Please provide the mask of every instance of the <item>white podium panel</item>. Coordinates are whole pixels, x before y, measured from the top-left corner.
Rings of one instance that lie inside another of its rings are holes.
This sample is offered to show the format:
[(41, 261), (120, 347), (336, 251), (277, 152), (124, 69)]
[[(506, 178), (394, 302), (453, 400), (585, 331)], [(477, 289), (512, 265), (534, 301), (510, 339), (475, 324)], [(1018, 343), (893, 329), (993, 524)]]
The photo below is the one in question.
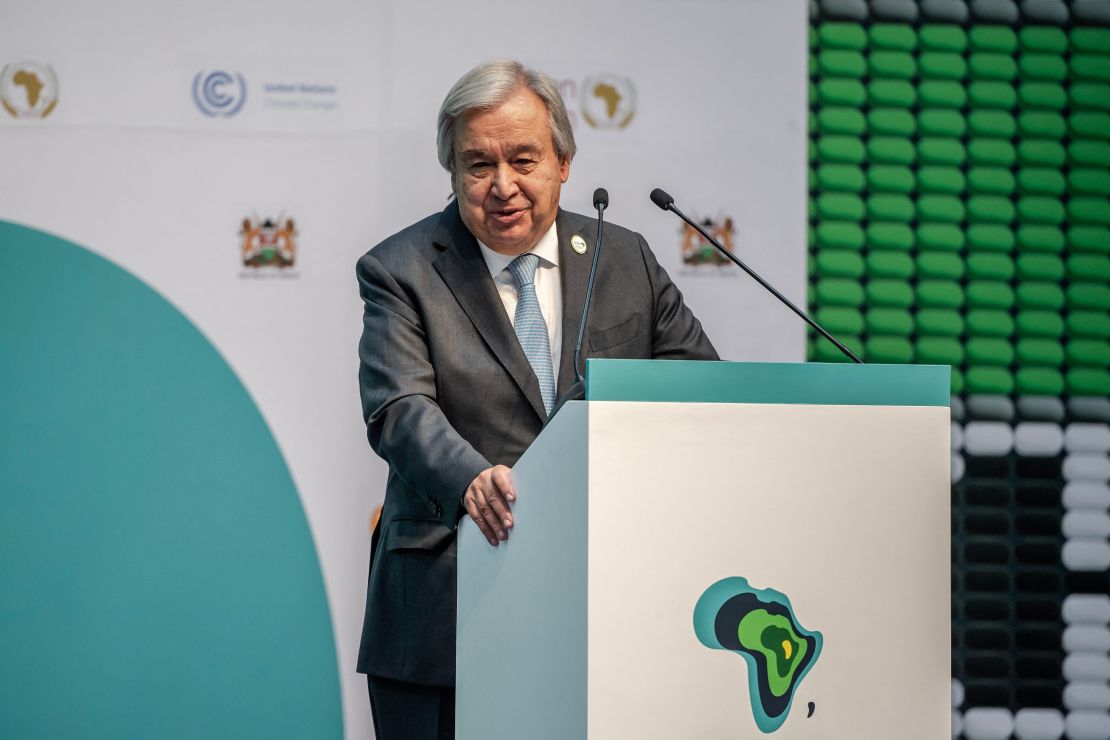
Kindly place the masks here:
[(822, 652), (796, 690), (791, 709), (775, 738), (943, 738), (951, 734), (949, 469), (931, 461), (948, 459), (948, 408), (595, 402), (590, 404), (588, 731), (591, 738), (739, 738), (760, 736), (749, 700), (747, 667), (737, 654), (705, 647), (694, 634), (693, 610), (703, 592), (720, 579), (743, 576), (755, 588), (773, 588), (788, 596), (799, 626), (823, 634)]

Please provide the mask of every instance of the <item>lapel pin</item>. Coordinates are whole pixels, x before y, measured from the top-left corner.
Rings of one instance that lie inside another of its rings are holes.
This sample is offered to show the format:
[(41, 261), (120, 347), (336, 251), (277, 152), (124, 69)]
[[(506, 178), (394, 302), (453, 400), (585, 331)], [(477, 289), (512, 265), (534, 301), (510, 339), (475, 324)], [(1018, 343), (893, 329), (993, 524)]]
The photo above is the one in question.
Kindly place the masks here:
[(585, 239), (581, 236), (576, 234), (571, 239), (571, 247), (579, 255), (585, 254), (587, 247)]

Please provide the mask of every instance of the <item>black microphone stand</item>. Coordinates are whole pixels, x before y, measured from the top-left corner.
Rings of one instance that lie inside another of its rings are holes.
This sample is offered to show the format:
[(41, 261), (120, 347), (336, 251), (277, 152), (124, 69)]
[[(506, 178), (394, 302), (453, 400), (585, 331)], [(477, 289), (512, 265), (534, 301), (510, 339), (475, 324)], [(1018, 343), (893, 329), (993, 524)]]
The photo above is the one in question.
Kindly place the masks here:
[(672, 212), (698, 232), (723, 255), (734, 263), (800, 317), (825, 338), (833, 344), (845, 355), (855, 363), (863, 364), (862, 360), (777, 290), (769, 283), (745, 264), (702, 227), (684, 214), (674, 204), (674, 199), (663, 190), (656, 188), (651, 192), (650, 197), (653, 203), (663, 210)]
[(591, 304), (602, 241), (604, 212), (608, 205), (609, 200), (607, 191), (603, 188), (598, 188), (594, 193), (593, 202), (598, 214), (598, 226), (594, 252), (592, 256), (591, 267), (587, 283), (583, 310), (577, 336), (574, 355), (574, 368), (575, 382), (563, 396), (559, 398), (548, 416), (548, 422), (568, 400), (582, 400), (585, 396), (585, 381), (582, 374), (581, 363), (581, 355), (589, 311)]

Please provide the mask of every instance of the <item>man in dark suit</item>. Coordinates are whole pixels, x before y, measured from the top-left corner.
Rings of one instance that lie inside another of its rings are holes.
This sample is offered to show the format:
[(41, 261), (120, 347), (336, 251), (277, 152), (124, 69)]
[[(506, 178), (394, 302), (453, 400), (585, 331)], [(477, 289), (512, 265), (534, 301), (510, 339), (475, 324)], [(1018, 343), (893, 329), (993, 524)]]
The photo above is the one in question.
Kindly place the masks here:
[[(450, 174), (455, 198), (446, 208), (383, 241), (358, 261), (357, 275), (364, 304), (364, 329), (359, 348), (362, 404), (371, 446), (391, 466), (384, 506), (373, 540), (366, 613), (357, 669), (367, 674), (376, 732), (380, 740), (453, 738), (455, 645), (456, 531), (461, 516), (471, 516), (494, 548), (510, 535), (515, 494), (508, 471), (542, 429), (556, 396), (574, 383), (573, 352), (597, 227), (596, 220), (559, 209), (559, 195), (575, 151), (573, 135), (558, 88), (548, 76), (509, 60), (481, 64), (458, 81), (445, 100), (439, 116), (439, 157)], [(718, 359), (714, 349), (641, 235), (607, 224), (584, 353), (590, 357)], [(491, 722), (496, 722), (496, 698), (491, 703)]]

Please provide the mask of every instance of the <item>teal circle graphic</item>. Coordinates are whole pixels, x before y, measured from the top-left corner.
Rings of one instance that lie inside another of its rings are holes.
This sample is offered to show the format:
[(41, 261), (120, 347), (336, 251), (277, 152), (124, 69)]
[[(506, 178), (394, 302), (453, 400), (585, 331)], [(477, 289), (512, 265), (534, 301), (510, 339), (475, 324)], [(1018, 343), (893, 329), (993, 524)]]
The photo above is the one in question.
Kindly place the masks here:
[(294, 483), (266, 424), (245, 389), (215, 349), (181, 313), (134, 276), (77, 245), (39, 231), (0, 221), (0, 736), (6, 738), (342, 738), (343, 730), (336, 652), (324, 586), (314, 544)]

